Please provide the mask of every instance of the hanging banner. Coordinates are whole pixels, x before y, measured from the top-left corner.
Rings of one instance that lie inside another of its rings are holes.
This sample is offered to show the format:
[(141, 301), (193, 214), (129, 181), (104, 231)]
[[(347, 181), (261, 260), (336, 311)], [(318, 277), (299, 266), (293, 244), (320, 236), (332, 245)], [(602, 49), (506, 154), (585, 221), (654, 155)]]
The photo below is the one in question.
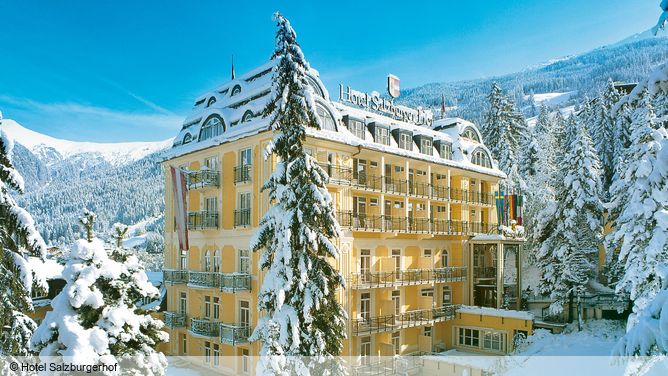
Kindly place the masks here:
[(504, 192), (498, 191), (497, 190), (495, 199), (496, 203), (497, 215), (497, 223), (500, 224), (504, 224), (504, 211), (505, 213), (504, 206)]
[(176, 229), (178, 237), (180, 251), (186, 251), (189, 249), (187, 220), (187, 201), (186, 174), (183, 170), (170, 166), (173, 190), (173, 205), (176, 222)]

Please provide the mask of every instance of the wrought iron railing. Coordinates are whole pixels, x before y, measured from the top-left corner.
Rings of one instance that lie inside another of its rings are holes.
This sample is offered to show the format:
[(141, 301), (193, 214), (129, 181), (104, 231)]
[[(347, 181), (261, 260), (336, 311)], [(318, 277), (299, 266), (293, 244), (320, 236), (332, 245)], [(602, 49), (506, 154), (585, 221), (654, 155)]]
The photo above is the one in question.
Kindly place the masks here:
[(388, 193), (397, 194), (407, 194), (407, 180), (398, 179), (387, 176), (385, 176), (384, 187), (384, 192)]
[(406, 328), (429, 325), (438, 322), (454, 319), (456, 310), (460, 306), (454, 305), (447, 305), (429, 309), (414, 310), (393, 315), (369, 316), (351, 320), (351, 326), (353, 335), (361, 335), (384, 332), (393, 331)]
[(203, 170), (199, 171), (192, 171), (187, 174), (187, 185), (188, 189), (194, 189), (210, 187), (219, 187), (220, 181), (220, 174), (218, 171), (210, 170)]
[(220, 277), (218, 272), (200, 272), (190, 271), (189, 274), (188, 284), (192, 287), (212, 288), (216, 288), (220, 286)]
[(352, 216), (352, 227), (354, 230), (367, 231), (382, 231), (382, 216), (378, 215), (354, 214)]
[(250, 209), (239, 209), (234, 211), (234, 225), (235, 227), (244, 226), (249, 226), (250, 224), (251, 213)]
[(239, 291), (250, 291), (251, 287), (251, 275), (247, 273), (221, 273), (220, 280), (220, 286), (221, 290), (234, 292)]
[(381, 191), (382, 189), (382, 177), (374, 175), (361, 172), (358, 172), (354, 174), (353, 182), (359, 187), (370, 190)]
[(334, 184), (339, 184), (350, 185), (353, 177), (353, 171), (351, 168), (324, 163), (318, 163), (325, 171), (329, 176), (328, 182)]
[(219, 331), (220, 331), (220, 340), (222, 343), (226, 343), (234, 345), (240, 343), (247, 343), (251, 333), (250, 326), (246, 324), (229, 324), (221, 323)]
[(408, 186), (408, 194), (413, 196), (428, 197), (429, 197), (431, 192), (430, 188), (430, 184), (426, 183), (418, 182), (410, 182)]
[(384, 231), (395, 232), (405, 232), (407, 227), (407, 218), (405, 217), (393, 216), (385, 215), (383, 219), (384, 227)]
[(191, 318), (191, 324), (190, 331), (194, 334), (202, 336), (211, 337), (218, 337), (220, 333), (220, 322), (217, 321), (213, 321), (206, 319)]
[(183, 270), (163, 269), (163, 280), (167, 283), (175, 284), (182, 283), (188, 283), (188, 270)]
[(243, 183), (250, 182), (251, 180), (252, 165), (244, 164), (246, 165), (242, 165), (234, 167), (234, 183)]
[(449, 197), (449, 187), (445, 186), (433, 185), (431, 187), (431, 198), (439, 200), (447, 200)]
[(462, 266), (450, 267), (426, 269), (408, 269), (397, 271), (375, 272), (351, 273), (349, 279), (349, 285), (355, 289), (378, 288), (413, 285), (427, 284), (435, 282), (456, 282), (466, 280), (467, 272), (467, 268)]
[(462, 201), (466, 202), (468, 199), (468, 191), (458, 188), (450, 188), (450, 199), (456, 201)]
[(488, 223), (481, 223), (473, 222), (468, 224), (468, 228), (471, 233), (476, 234), (487, 234), (496, 232), (499, 229), (496, 225)]
[(172, 329), (177, 328), (181, 328), (185, 327), (186, 323), (186, 315), (182, 313), (169, 311), (164, 311), (164, 320), (165, 326)]
[(202, 229), (207, 229), (218, 228), (219, 224), (219, 218), (218, 213), (209, 211), (199, 211), (195, 212), (188, 212), (188, 228), (193, 230)]
[(428, 218), (418, 217), (408, 217), (408, 232), (426, 233), (430, 233), (430, 222)]
[(499, 227), (495, 224), (487, 223), (471, 223), (464, 221), (452, 220), (435, 218), (395, 216), (389, 215), (375, 215), (360, 213), (354, 213), (351, 211), (339, 211), (337, 214), (337, 219), (341, 227), (351, 229), (355, 231), (372, 231), (420, 233), (464, 235), (495, 233)]

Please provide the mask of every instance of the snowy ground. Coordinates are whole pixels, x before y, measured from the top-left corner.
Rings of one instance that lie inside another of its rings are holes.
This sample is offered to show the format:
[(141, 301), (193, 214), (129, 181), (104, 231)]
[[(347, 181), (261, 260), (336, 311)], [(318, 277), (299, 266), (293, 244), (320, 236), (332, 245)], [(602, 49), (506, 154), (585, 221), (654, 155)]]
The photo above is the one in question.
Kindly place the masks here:
[[(534, 94), (533, 99), (537, 106), (544, 105), (551, 108), (555, 108), (560, 107), (566, 102), (573, 96), (578, 93), (575, 91), (570, 91), (561, 93), (557, 92), (551, 93), (544, 93)], [(525, 96), (524, 99), (529, 99), (529, 96)]]

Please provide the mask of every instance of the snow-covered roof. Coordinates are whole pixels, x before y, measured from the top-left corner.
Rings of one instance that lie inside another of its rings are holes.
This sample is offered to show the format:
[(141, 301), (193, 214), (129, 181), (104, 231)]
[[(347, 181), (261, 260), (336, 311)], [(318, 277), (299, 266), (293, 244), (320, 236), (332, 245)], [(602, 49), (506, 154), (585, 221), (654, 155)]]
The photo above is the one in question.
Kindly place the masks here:
[(43, 261), (36, 257), (29, 257), (28, 262), (32, 270), (44, 277), (46, 280), (50, 280), (62, 278), (62, 273), (65, 266), (60, 264), (54, 259), (47, 258)]
[[(489, 168), (472, 163), (473, 152), (477, 149), (483, 149), (492, 160), (489, 150), (480, 142), (482, 138), (478, 129), (473, 123), (457, 118), (440, 119), (435, 121), (432, 127), (416, 125), (374, 112), (331, 100), (328, 92), (319, 77), (319, 73), (314, 69), (309, 69), (307, 78), (317, 95), (316, 102), (327, 110), (332, 116), (336, 125), (336, 130), (324, 130), (309, 129), (308, 134), (313, 137), (376, 150), (383, 152), (477, 172), (505, 179), (505, 174), (497, 168), (496, 164)], [(269, 120), (260, 115), (271, 96), (273, 62), (269, 62), (224, 84), (198, 97), (191, 113), (187, 116), (171, 150), (164, 155), (166, 160), (183, 155), (264, 132), (269, 130)], [(396, 141), (390, 136), (390, 146), (375, 142), (373, 136), (366, 130), (366, 137), (361, 138), (348, 131), (342, 120), (345, 115), (361, 120), (367, 125), (372, 123), (381, 124), (393, 130), (400, 129), (409, 132), (415, 136), (419, 135), (431, 138), (434, 142), (430, 155), (421, 152), (418, 145), (413, 145), (413, 150), (400, 149)], [(199, 140), (202, 127), (212, 117), (219, 117), (223, 123), (222, 133), (206, 139)], [(441, 158), (436, 147), (436, 141), (452, 144), (452, 159)], [(472, 129), (477, 136), (477, 141), (461, 135), (466, 129)]]
[(534, 316), (532, 312), (512, 310), (500, 309), (492, 308), (488, 307), (466, 306), (461, 306), (457, 311), (458, 313), (473, 314), (487, 316), (491, 316), (508, 318), (512, 318), (524, 320), (533, 320)]

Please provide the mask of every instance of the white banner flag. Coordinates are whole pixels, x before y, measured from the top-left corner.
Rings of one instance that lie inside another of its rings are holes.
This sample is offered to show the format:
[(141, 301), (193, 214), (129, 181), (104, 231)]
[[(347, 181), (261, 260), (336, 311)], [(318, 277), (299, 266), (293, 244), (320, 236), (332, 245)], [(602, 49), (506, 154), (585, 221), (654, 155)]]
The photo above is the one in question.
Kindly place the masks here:
[(186, 174), (183, 170), (170, 166), (171, 172), (173, 191), (174, 201), (173, 205), (176, 222), (176, 228), (178, 236), (180, 251), (185, 251), (189, 250), (187, 221), (188, 223), (187, 204)]

